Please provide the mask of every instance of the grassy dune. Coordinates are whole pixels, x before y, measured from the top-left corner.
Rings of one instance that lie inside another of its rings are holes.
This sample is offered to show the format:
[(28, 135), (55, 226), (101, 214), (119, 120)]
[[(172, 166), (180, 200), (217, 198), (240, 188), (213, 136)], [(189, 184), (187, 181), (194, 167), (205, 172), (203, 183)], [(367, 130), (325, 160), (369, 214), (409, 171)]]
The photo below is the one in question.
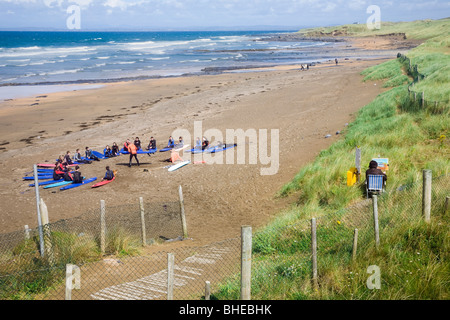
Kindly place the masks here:
[[(407, 54), (423, 78), (410, 87), (417, 78), (417, 72), (413, 72), (405, 61), (397, 59), (364, 70), (365, 81), (377, 80), (390, 89), (360, 110), (355, 121), (346, 128), (343, 138), (321, 153), (313, 162), (307, 165), (280, 191), (279, 196), (291, 196), (297, 200), (284, 214), (254, 235), (252, 269), (252, 298), (257, 299), (449, 299), (450, 270), (449, 214), (444, 212), (444, 201), (450, 190), (449, 168), (450, 80), (449, 35), (450, 19), (434, 21), (420, 21), (400, 23), (383, 23), (381, 30), (371, 32), (361, 25), (308, 29), (299, 31), (309, 36), (329, 34), (336, 30), (345, 35), (362, 36), (396, 33), (405, 33), (408, 38), (424, 39), (424, 43)], [(364, 182), (352, 187), (346, 186), (346, 171), (354, 165), (355, 149), (358, 145), (361, 149), (363, 173), (371, 159), (380, 156), (390, 158), (387, 191), (380, 199), (380, 224), (382, 239), (380, 247), (374, 245), (370, 202), (365, 202)], [(434, 178), (432, 220), (426, 224), (421, 217), (422, 169), (432, 169)], [(309, 222), (310, 217), (318, 218), (318, 290), (312, 287)], [(215, 294), (218, 299), (239, 298), (239, 280), (237, 276), (223, 284)], [(382, 290), (369, 290), (366, 285), (367, 274), (366, 270), (369, 265), (378, 265), (382, 271)], [(352, 236), (354, 227), (360, 230), (359, 242), (361, 247), (356, 259), (352, 261)], [(425, 108), (411, 98), (408, 88), (414, 92), (424, 92), (428, 103)]]

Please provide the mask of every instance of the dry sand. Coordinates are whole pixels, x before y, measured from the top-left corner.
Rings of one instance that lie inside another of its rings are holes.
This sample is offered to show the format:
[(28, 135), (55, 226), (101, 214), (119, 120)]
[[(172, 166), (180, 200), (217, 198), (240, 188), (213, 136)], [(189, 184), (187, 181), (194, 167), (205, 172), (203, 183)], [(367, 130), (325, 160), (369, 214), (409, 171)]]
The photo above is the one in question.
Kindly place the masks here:
[[(50, 221), (75, 217), (92, 208), (98, 207), (101, 199), (109, 206), (136, 203), (141, 196), (147, 201), (176, 200), (178, 185), (183, 186), (189, 235), (198, 244), (239, 235), (241, 225), (262, 226), (282, 210), (292, 199), (276, 199), (275, 195), (302, 167), (341, 136), (335, 134), (354, 118), (355, 113), (382, 92), (381, 83), (362, 81), (361, 71), (384, 60), (363, 60), (349, 59), (336, 65), (332, 63), (318, 65), (301, 72), (298, 66), (286, 66), (264, 71), (161, 79), (108, 84), (101, 88), (48, 94), (44, 97), (17, 99), (0, 103), (0, 147), (6, 148), (0, 151), (0, 233), (23, 230), (24, 225), (37, 226), (35, 192), (22, 177), (33, 168), (33, 163), (52, 162), (60, 155), (79, 148), (83, 151), (86, 145), (99, 151), (116, 141), (121, 146), (125, 140), (138, 136), (145, 147), (151, 135), (156, 137), (158, 148), (163, 147), (174, 129), (186, 129), (193, 133), (194, 121), (202, 121), (203, 130), (215, 128), (225, 133), (225, 129), (279, 129), (279, 171), (274, 175), (261, 176), (260, 169), (269, 165), (255, 164), (191, 164), (175, 172), (169, 172), (163, 167), (168, 165), (168, 153), (158, 153), (151, 156), (139, 155), (141, 166), (127, 167), (128, 155), (81, 166), (82, 175), (103, 177), (106, 164), (118, 171), (116, 182), (95, 190), (87, 186), (65, 191), (40, 189), (40, 194), (48, 206)], [(248, 143), (237, 147), (249, 149)], [(189, 159), (188, 153), (181, 155)], [(225, 152), (238, 152), (233, 149)]]

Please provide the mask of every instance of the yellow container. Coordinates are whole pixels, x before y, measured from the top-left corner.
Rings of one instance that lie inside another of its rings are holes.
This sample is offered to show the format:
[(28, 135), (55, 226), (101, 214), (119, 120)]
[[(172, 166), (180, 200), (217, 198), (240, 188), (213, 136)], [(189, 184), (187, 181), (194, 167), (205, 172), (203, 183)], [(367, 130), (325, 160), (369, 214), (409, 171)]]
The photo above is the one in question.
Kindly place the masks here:
[(353, 167), (348, 171), (347, 172), (347, 186), (352, 186), (356, 183), (357, 179), (357, 169)]

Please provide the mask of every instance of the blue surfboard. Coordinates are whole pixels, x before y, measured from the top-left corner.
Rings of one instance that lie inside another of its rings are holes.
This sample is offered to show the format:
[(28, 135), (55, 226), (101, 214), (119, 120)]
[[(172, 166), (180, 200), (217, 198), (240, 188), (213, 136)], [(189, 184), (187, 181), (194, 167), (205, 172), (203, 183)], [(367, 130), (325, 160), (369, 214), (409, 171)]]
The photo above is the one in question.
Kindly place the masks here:
[(100, 159), (107, 159), (107, 158), (103, 153), (93, 150), (92, 153), (94, 155)]
[[(61, 182), (61, 179), (57, 180), (55, 180), (45, 181), (39, 182), (38, 185), (39, 186), (47, 185), (59, 182)], [(33, 184), (29, 184), (29, 187), (33, 187), (35, 186), (34, 182)]]
[(63, 186), (68, 184), (72, 184), (72, 181), (62, 181), (60, 182), (59, 182), (52, 184), (44, 186), (44, 189), (46, 189), (50, 188)]
[[(137, 152), (137, 154), (153, 154), (158, 150), (156, 149), (144, 150), (140, 149)], [(128, 154), (130, 153), (122, 148), (120, 151), (121, 154)]]
[[(38, 180), (44, 180), (53, 179), (53, 175), (39, 176), (38, 174)], [(33, 180), (35, 179), (34, 176), (31, 176), (27, 177), (23, 177), (23, 180)]]
[(224, 145), (218, 146), (208, 149), (208, 152), (213, 153), (221, 152), (222, 151), (233, 148), (237, 146), (237, 144), (228, 144)]
[(87, 184), (96, 180), (97, 180), (97, 177), (93, 177), (93, 178), (88, 179), (84, 181), (81, 183), (73, 183), (69, 185), (65, 186), (59, 189), (62, 190), (66, 190), (74, 188)]

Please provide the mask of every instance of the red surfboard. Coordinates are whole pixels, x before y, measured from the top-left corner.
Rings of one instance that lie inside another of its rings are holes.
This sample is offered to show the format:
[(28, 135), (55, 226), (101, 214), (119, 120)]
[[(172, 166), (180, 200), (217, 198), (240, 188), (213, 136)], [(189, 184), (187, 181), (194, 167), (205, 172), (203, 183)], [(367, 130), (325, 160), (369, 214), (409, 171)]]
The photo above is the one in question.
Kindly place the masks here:
[(115, 177), (112, 178), (114, 179), (109, 180), (105, 180), (97, 183), (91, 186), (93, 188), (99, 187), (109, 183), (115, 180)]
[[(55, 164), (47, 163), (40, 163), (42, 164), (37, 164), (38, 167), (42, 167), (53, 168), (55, 167)], [(68, 165), (68, 167), (73, 167), (77, 165), (78, 164), (71, 164), (73, 165)]]

